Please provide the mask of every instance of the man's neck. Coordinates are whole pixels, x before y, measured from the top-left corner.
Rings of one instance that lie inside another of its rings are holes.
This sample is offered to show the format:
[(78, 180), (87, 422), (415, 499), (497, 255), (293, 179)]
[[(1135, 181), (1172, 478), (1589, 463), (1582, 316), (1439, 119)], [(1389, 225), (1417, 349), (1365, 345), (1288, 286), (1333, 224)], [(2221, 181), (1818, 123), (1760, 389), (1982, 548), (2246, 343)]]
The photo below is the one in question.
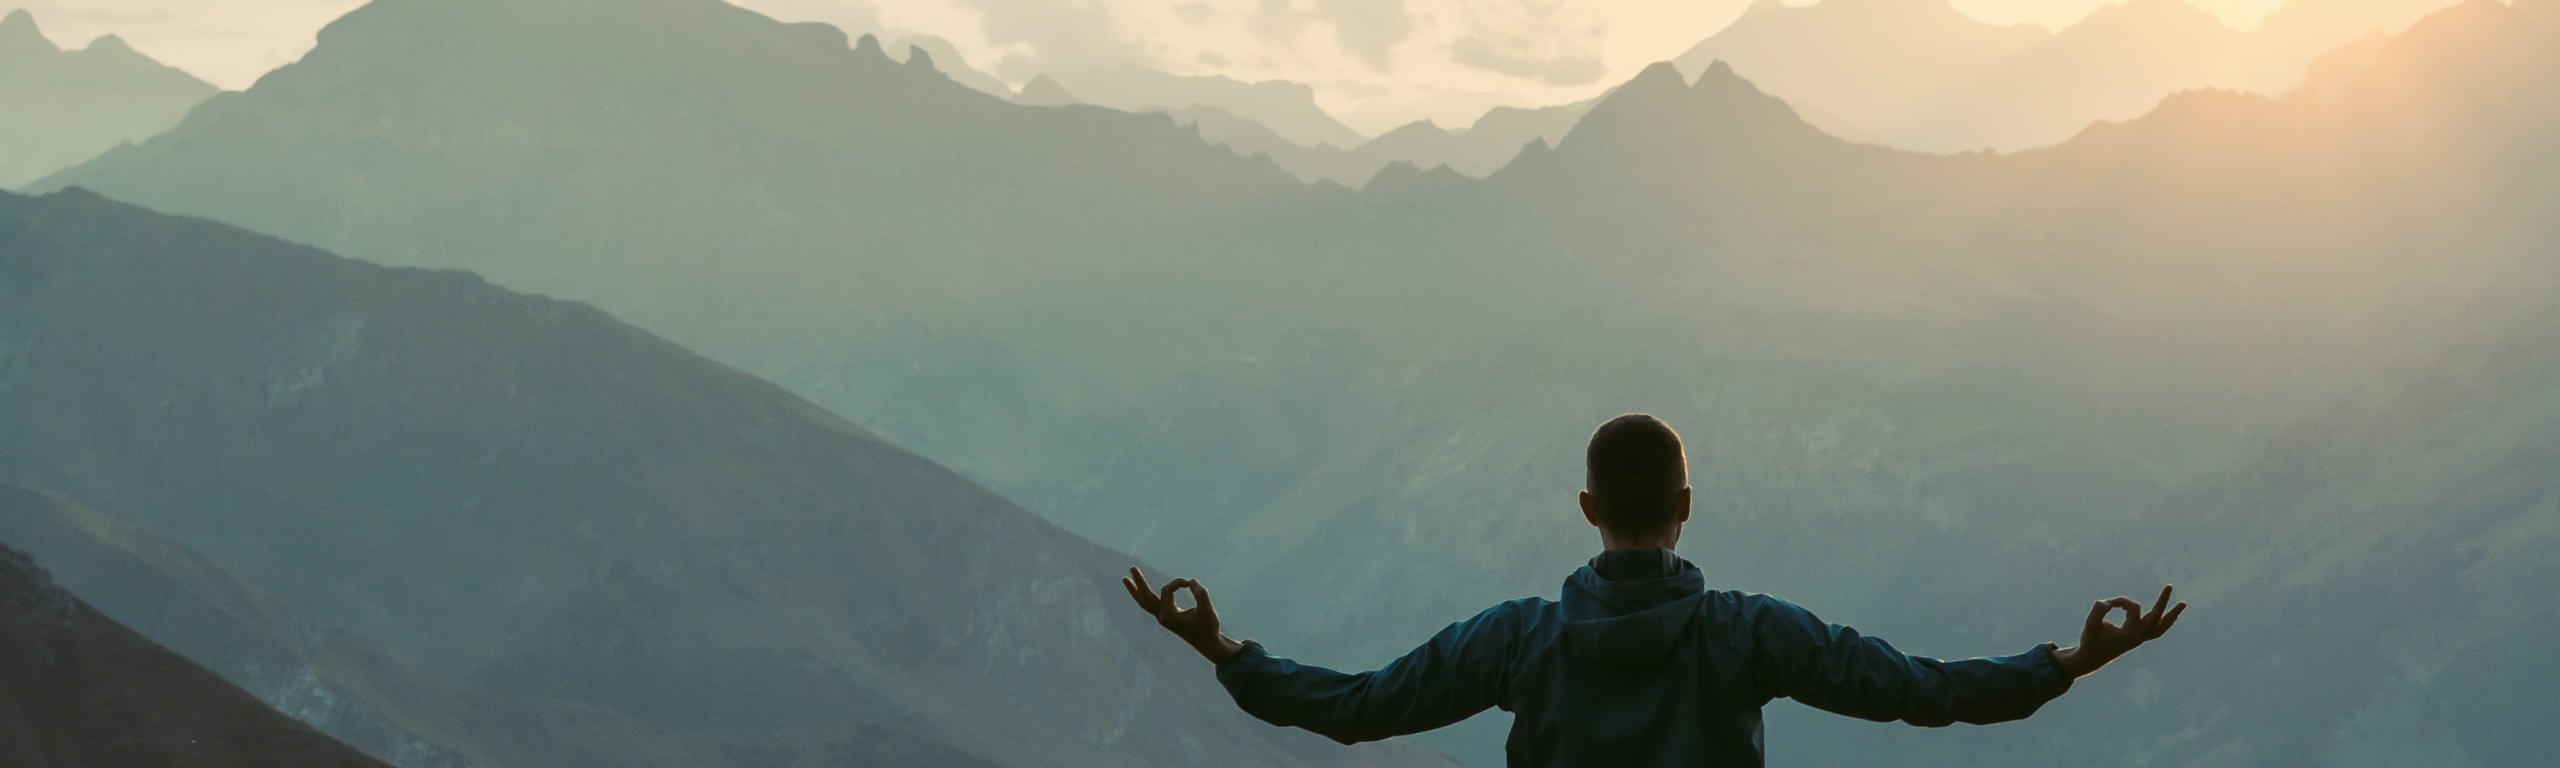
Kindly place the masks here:
[(1604, 549), (1612, 550), (1676, 549), (1678, 533), (1659, 534), (1623, 537), (1604, 530), (1601, 534)]
[(1614, 548), (1593, 557), (1588, 566), (1604, 580), (1613, 581), (1651, 580), (1672, 576), (1689, 567), (1682, 559), (1666, 548), (1618, 549)]

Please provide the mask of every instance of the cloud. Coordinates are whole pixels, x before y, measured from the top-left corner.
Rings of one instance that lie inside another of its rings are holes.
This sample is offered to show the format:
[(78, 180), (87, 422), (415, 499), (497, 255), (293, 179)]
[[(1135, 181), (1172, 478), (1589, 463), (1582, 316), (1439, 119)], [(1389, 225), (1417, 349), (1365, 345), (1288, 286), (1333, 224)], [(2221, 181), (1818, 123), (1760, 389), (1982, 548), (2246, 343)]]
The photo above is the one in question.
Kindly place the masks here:
[(1607, 71), (1595, 49), (1607, 41), (1608, 27), (1600, 17), (1581, 17), (1567, 10), (1561, 0), (1477, 0), (1466, 5), (1465, 33), (1448, 46), (1449, 59), (1460, 65), (1554, 87), (1580, 86), (1599, 80)]
[(1111, 5), (1091, 0), (961, 0), (982, 15), (981, 32), (986, 41), (999, 45), (1025, 44), (1037, 66), (1050, 70), (1116, 67), (1141, 62), (1139, 41), (1119, 33)]
[(1324, 26), (1342, 51), (1373, 69), (1383, 72), (1393, 70), (1392, 56), (1394, 48), (1413, 38), (1418, 29), (1416, 18), (1404, 0), (1261, 0), (1253, 19), (1256, 33), (1270, 43), (1285, 46), (1297, 43), (1309, 27)]
[(1516, 78), (1535, 80), (1547, 85), (1561, 87), (1587, 84), (1598, 80), (1605, 70), (1600, 60), (1592, 55), (1574, 55), (1543, 57), (1522, 51), (1516, 41), (1496, 41), (1472, 36), (1461, 39), (1452, 45), (1450, 53), (1454, 61), (1463, 65)]
[(71, 14), (72, 18), (83, 23), (114, 27), (161, 24), (174, 20), (176, 15), (164, 6), (153, 6), (146, 8), (130, 10), (98, 7), (78, 9)]

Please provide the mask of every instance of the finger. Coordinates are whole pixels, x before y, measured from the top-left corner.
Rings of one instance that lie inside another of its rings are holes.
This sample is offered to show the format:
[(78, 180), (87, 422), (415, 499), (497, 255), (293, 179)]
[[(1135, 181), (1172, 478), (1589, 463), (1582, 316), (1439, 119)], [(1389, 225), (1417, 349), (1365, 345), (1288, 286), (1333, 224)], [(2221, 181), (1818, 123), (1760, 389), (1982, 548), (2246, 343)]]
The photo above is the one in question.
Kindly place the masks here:
[(2184, 602), (2180, 602), (2170, 609), (2162, 618), (2159, 624), (2155, 627), (2154, 632), (2155, 637), (2166, 633), (2176, 622), (2179, 616), (2188, 605)]
[(2093, 606), (2084, 624), (2084, 632), (2092, 631), (2105, 626), (2105, 619), (2110, 609), (2109, 603), (2103, 601), (2093, 602)]
[(1131, 579), (1124, 577), (1119, 580), (1123, 585), (1125, 590), (1142, 609), (1146, 609), (1149, 602), (1148, 596), (1138, 588)]
[(1194, 600), (1196, 610), (1208, 611), (1214, 613), (1210, 600), (1209, 593), (1203, 585), (1195, 581), (1187, 583), (1187, 588)]
[(1130, 569), (1134, 588), (1141, 598), (1142, 604), (1150, 613), (1160, 612), (1160, 604), (1156, 597), (1156, 592), (1151, 586), (1141, 570), (1134, 566)]
[(2141, 618), (2141, 604), (2128, 597), (2119, 596), (2108, 601), (2109, 608), (2122, 609), (2128, 614), (2122, 625), (2122, 628), (2133, 628)]
[(2164, 615), (2169, 603), (2173, 589), (2173, 585), (2165, 585), (2151, 609), (2144, 617), (2147, 622), (2156, 622)]
[(1170, 617), (1182, 611), (1175, 603), (1175, 594), (1182, 586), (1186, 579), (1176, 579), (1169, 582), (1161, 588), (1159, 616)]

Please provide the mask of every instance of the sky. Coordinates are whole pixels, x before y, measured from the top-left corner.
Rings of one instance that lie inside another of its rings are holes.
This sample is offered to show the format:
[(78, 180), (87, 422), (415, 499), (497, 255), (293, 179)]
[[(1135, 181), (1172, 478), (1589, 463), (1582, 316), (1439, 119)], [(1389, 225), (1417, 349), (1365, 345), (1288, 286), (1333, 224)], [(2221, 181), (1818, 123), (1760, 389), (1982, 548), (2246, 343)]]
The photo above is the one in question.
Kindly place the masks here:
[[(1750, 0), (732, 0), (786, 21), (822, 21), (893, 41), (908, 34), (933, 34), (953, 41), (975, 67), (1017, 84), (1043, 71), (1070, 72), (1132, 63), (1182, 74), (1223, 74), (1247, 80), (1288, 79), (1314, 85), (1320, 105), (1370, 135), (1421, 118), (1461, 127), (1492, 105), (1536, 106), (1577, 101), (1631, 77), (1650, 63), (1671, 58), (1728, 24)], [(27, 7), (56, 44), (78, 48), (100, 34), (117, 33), (138, 50), (232, 90), (308, 51), (320, 26), (362, 3), (351, 0), (0, 0), (0, 10)], [(1959, 8), (1987, 22), (2065, 26), (2113, 0), (1952, 0)], [(2190, 0), (2237, 26), (2249, 26), (2283, 0)]]

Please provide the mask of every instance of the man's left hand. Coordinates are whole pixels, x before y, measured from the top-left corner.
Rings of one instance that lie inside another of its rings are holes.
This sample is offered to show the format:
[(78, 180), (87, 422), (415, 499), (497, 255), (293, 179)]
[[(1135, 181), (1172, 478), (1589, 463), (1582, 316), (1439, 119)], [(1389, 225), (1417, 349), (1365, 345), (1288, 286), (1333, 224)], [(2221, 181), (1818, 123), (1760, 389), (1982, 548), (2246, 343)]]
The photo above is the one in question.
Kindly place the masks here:
[[(1178, 578), (1168, 582), (1159, 590), (1151, 589), (1148, 581), (1139, 568), (1133, 566), (1128, 577), (1120, 580), (1138, 606), (1157, 618), (1159, 624), (1183, 640), (1213, 664), (1223, 664), (1242, 650), (1243, 644), (1221, 633), (1219, 620), (1206, 588), (1193, 579)], [(1187, 591), (1192, 595), (1194, 607), (1184, 609), (1176, 604), (1177, 593)]]

